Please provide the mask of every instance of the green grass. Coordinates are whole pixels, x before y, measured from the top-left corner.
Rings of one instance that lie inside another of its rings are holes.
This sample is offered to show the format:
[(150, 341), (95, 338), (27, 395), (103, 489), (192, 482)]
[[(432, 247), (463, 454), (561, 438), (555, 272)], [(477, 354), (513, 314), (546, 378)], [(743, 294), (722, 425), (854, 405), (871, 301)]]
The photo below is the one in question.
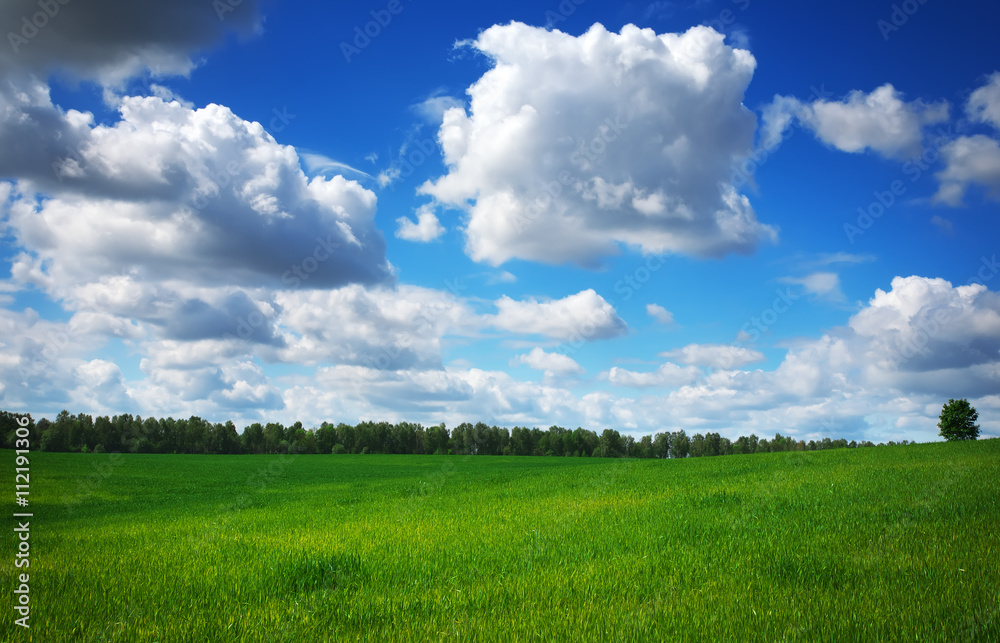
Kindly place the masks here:
[[(1000, 641), (1000, 440), (977, 442), (657, 461), (556, 458), (393, 456), (224, 456), (32, 454), (31, 633), (37, 641), (216, 641), (411, 640), (512, 641), (525, 640)], [(28, 640), (5, 606), (2, 627), (11, 640)], [(3, 564), (2, 595), (12, 603), (13, 565)], [(13, 480), (13, 452), (0, 453)], [(5, 552), (13, 560), (14, 537), (8, 528)]]

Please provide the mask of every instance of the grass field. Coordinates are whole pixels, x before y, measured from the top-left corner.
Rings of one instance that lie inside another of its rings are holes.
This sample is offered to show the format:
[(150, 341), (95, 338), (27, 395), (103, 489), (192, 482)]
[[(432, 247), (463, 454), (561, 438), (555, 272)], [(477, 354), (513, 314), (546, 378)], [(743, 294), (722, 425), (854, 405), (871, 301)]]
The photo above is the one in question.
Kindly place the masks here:
[[(33, 454), (31, 460), (31, 637), (39, 641), (580, 640), (941, 641), (1000, 641), (1000, 440), (672, 460), (425, 456), (228, 456)], [(9, 607), (3, 609), (3, 631), (10, 640), (29, 640)], [(2, 586), (11, 606), (15, 581), (13, 563), (4, 562)], [(13, 451), (0, 454), (13, 481)], [(5, 551), (12, 562), (15, 541), (8, 528)]]

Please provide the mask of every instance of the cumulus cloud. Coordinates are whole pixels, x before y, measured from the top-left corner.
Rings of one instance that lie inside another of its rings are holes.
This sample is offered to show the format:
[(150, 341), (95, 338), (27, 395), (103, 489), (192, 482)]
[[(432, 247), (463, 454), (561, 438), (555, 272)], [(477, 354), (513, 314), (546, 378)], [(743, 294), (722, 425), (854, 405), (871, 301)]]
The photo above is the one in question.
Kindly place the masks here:
[(646, 308), (647, 314), (659, 323), (668, 326), (674, 324), (674, 317), (672, 313), (661, 306), (657, 304), (647, 304)]
[(896, 277), (889, 292), (877, 290), (867, 307), (852, 318), (849, 325), (856, 335), (864, 340), (864, 350), (868, 358), (867, 373), (898, 386), (933, 389), (930, 385), (947, 388), (958, 395), (962, 386), (968, 389), (966, 396), (985, 391), (1000, 384), (1000, 296), (979, 283), (954, 287), (947, 280), (916, 277)]
[(498, 311), (491, 321), (498, 328), (516, 333), (537, 334), (565, 341), (607, 339), (627, 333), (627, 326), (612, 306), (591, 288), (558, 300), (540, 301), (533, 299), (518, 301), (505, 296), (495, 302)]
[(77, 366), (76, 371), (78, 386), (73, 392), (73, 397), (78, 400), (95, 400), (100, 409), (110, 414), (117, 414), (136, 410), (138, 406), (127, 387), (122, 372), (117, 364), (101, 359), (94, 359)]
[(315, 377), (299, 382), (285, 392), (286, 405), (302, 410), (304, 417), (316, 423), (331, 417), (358, 417), (362, 419), (456, 424), (467, 421), (479, 421), (507, 425), (571, 425), (579, 420), (586, 404), (567, 390), (552, 385), (517, 381), (507, 373), (477, 369), (456, 369), (388, 372), (357, 366), (335, 366), (318, 369)]
[[(391, 280), (391, 271), (384, 257), (385, 243), (374, 224), (376, 196), (343, 176), (306, 178), (293, 147), (279, 145), (258, 123), (246, 122), (221, 105), (194, 110), (153, 97), (124, 98), (119, 123), (90, 127), (90, 116), (71, 113), (56, 116), (81, 141), (74, 151), (47, 159), (49, 176), (28, 175), (16, 184), (7, 203), (9, 226), (27, 253), (16, 260), (12, 272), (42, 280), (59, 297), (67, 297), (69, 288), (115, 274), (130, 273), (136, 280), (155, 283), (171, 279), (208, 286), (221, 284), (326, 287), (355, 282), (376, 283)], [(59, 137), (59, 128), (52, 132), (37, 132), (43, 149), (52, 136)], [(7, 121), (19, 115), (8, 112)]]
[(426, 205), (420, 207), (417, 212), (417, 222), (415, 223), (407, 217), (401, 217), (396, 220), (398, 226), (395, 234), (399, 238), (411, 241), (426, 243), (438, 238), (446, 231), (440, 223), (432, 208)]
[[(114, 335), (124, 338), (134, 337), (136, 330), (134, 326), (105, 316), (78, 314), (63, 322), (43, 319), (31, 308), (16, 312), (0, 308), (0, 402), (5, 408), (37, 412), (31, 407), (46, 404), (67, 406), (76, 403), (90, 407), (95, 398), (82, 393), (91, 387), (121, 394), (105, 361), (93, 360), (90, 356), (105, 345), (109, 336)], [(88, 377), (102, 375), (88, 383)]]
[[(955, 286), (944, 280), (913, 276), (894, 278), (890, 291), (880, 291), (843, 327), (835, 328), (823, 336), (798, 342), (773, 371), (718, 370), (684, 384), (680, 368), (668, 362), (654, 373), (636, 373), (619, 369), (608, 375), (621, 386), (674, 388), (663, 395), (645, 395), (633, 400), (603, 398), (592, 416), (606, 422), (645, 427), (675, 424), (692, 430), (718, 430), (733, 437), (753, 431), (768, 436), (776, 430), (805, 438), (836, 435), (850, 438), (884, 440), (919, 435), (921, 439), (936, 439), (935, 423), (942, 399), (965, 396), (977, 403), (990, 405), (1000, 384), (1000, 295), (978, 284)], [(663, 355), (677, 360), (683, 352), (673, 351)], [(884, 416), (899, 418), (893, 424), (885, 423)], [(994, 433), (1000, 427), (992, 421)]]
[(244, 0), (240, 2), (206, 2), (202, 0), (177, 0), (139, 3), (129, 0), (89, 0), (85, 2), (61, 2), (41, 3), (36, 0), (8, 0), (0, 5), (0, 24), (5, 25), (5, 44), (0, 49), (0, 77), (16, 72), (29, 72), (43, 77), (54, 71), (69, 72), (79, 77), (111, 85), (148, 70), (157, 75), (186, 74), (196, 66), (193, 55), (218, 43), (229, 32), (248, 34), (258, 29), (260, 21), (258, 0)]
[[(0, 370), (4, 369), (0, 397), (8, 408), (23, 408), (25, 399), (16, 375), (20, 363), (45, 350), (43, 375), (27, 382), (43, 396), (31, 399), (34, 405), (94, 407), (82, 395), (118, 395), (123, 404), (133, 400), (144, 414), (198, 414), (209, 417), (300, 419), (309, 423), (346, 418), (458, 423), (469, 420), (505, 424), (607, 427), (648, 432), (661, 429), (716, 430), (730, 437), (746, 434), (770, 435), (777, 430), (804, 439), (826, 436), (881, 440), (908, 438), (933, 439), (942, 397), (969, 397), (979, 408), (1000, 408), (995, 391), (1000, 389), (1000, 296), (981, 285), (955, 286), (943, 280), (915, 277), (895, 278), (887, 291), (880, 290), (846, 324), (816, 338), (797, 340), (774, 371), (740, 369), (763, 358), (758, 352), (731, 346), (692, 345), (662, 354), (671, 361), (648, 373), (613, 367), (606, 376), (610, 386), (640, 390), (636, 397), (605, 391), (578, 394), (552, 382), (523, 382), (501, 372), (445, 367), (429, 356), (442, 352), (435, 339), (464, 331), (459, 327), (470, 315), (458, 302), (433, 308), (433, 291), (375, 289), (376, 295), (355, 285), (324, 302), (321, 290), (288, 293), (303, 299), (275, 301), (279, 330), (289, 348), (263, 347), (262, 359), (299, 363), (309, 351), (319, 351), (317, 372), (271, 380), (250, 357), (226, 352), (228, 344), (214, 340), (147, 342), (141, 367), (147, 379), (128, 383), (108, 364), (85, 357), (101, 339), (87, 334), (105, 322), (91, 317), (57, 325), (26, 313), (0, 313)], [(383, 320), (371, 325), (414, 355), (406, 368), (350, 360), (347, 346), (367, 355), (379, 342), (354, 317)], [(563, 367), (568, 374), (572, 363), (540, 348), (515, 358), (521, 363), (555, 374)], [(414, 323), (415, 311), (437, 310), (436, 317)], [(1000, 426), (984, 415), (983, 430), (992, 435)], [(720, 370), (704, 370), (729, 357), (734, 361)], [(472, 331), (491, 322), (485, 317), (474, 323)], [(88, 377), (99, 390), (86, 388)]]
[(281, 291), (275, 295), (275, 302), (282, 312), (277, 322), (281, 328), (284, 347), (261, 353), (277, 361), (300, 364), (329, 363), (364, 366), (369, 368), (393, 370), (441, 368), (442, 338), (447, 334), (472, 336), (478, 331), (483, 322), (467, 305), (449, 293), (412, 286), (401, 286), (396, 289), (363, 287), (354, 285), (330, 291)]
[(635, 388), (673, 388), (694, 383), (701, 375), (700, 369), (692, 366), (684, 367), (669, 362), (660, 366), (655, 372), (637, 372), (618, 367), (613, 367), (609, 370), (608, 377), (609, 382), (615, 386)]
[[(984, 189), (988, 198), (1000, 201), (1000, 141), (987, 135), (976, 134), (969, 136), (960, 136), (941, 146), (941, 155), (945, 167), (935, 175), (939, 182), (939, 189), (933, 198), (934, 202), (951, 206), (962, 206), (969, 187), (978, 186)], [(989, 124), (1000, 130), (1000, 72), (993, 72), (983, 86), (973, 91), (966, 105), (966, 113), (970, 121)]]
[(962, 206), (968, 187), (975, 185), (982, 186), (990, 198), (1000, 201), (1000, 141), (986, 136), (977, 134), (972, 136), (962, 136), (944, 145), (941, 149), (941, 155), (946, 167), (935, 175), (941, 185), (934, 197), (935, 202), (953, 206)]
[(902, 95), (892, 84), (885, 84), (866, 94), (859, 90), (853, 91), (840, 101), (816, 100), (809, 104), (790, 97), (778, 96), (763, 111), (762, 145), (766, 147), (780, 141), (783, 131), (795, 121), (811, 130), (819, 140), (841, 151), (855, 153), (871, 150), (889, 158), (905, 159), (921, 152), (924, 127), (949, 120), (949, 104), (945, 101), (930, 104), (919, 100), (905, 102)]
[(674, 252), (702, 256), (751, 252), (760, 242), (776, 238), (775, 229), (759, 223), (749, 202), (729, 181), (730, 166), (750, 154), (756, 122), (741, 100), (757, 63), (749, 52), (724, 45), (724, 36), (706, 27), (695, 27), (682, 34), (660, 34), (627, 24), (617, 35), (597, 24), (579, 37), (516, 23), (487, 28), (471, 45), (494, 61), (494, 66), (469, 88), (470, 108), (452, 107), (444, 111), (438, 137), (449, 173), (420, 187), (440, 203), (466, 209), (466, 251), (474, 260), (498, 264), (513, 258), (592, 266), (624, 244), (648, 252)]
[(738, 368), (765, 360), (765, 356), (758, 351), (739, 346), (718, 344), (690, 344), (681, 348), (660, 353), (661, 356), (667, 359), (677, 361), (683, 364), (727, 369)]
[(1000, 129), (1000, 72), (992, 72), (986, 84), (972, 92), (966, 106), (966, 112), (971, 121), (991, 124), (995, 128)]
[(547, 352), (539, 347), (535, 347), (529, 353), (519, 355), (511, 360), (511, 365), (523, 364), (533, 369), (543, 371), (548, 376), (557, 375), (562, 376), (577, 375), (586, 371), (575, 360), (564, 354)]

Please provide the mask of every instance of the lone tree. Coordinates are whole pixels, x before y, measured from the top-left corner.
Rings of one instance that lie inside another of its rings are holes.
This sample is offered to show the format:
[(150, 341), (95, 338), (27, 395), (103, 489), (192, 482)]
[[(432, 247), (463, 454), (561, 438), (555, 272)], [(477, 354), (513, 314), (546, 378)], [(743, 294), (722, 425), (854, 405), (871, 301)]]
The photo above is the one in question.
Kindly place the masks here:
[(976, 422), (978, 418), (978, 413), (966, 399), (955, 400), (951, 398), (943, 407), (938, 425), (940, 429), (940, 435), (949, 441), (964, 440), (974, 440), (978, 438), (980, 430)]

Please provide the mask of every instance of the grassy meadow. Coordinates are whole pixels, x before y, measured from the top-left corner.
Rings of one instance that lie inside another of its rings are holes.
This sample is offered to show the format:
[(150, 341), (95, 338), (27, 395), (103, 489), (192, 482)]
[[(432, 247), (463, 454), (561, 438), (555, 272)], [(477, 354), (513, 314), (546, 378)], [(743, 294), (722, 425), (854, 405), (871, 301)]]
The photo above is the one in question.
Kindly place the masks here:
[[(579, 458), (343, 455), (219, 456), (33, 453), (31, 457), (31, 631), (14, 626), (12, 609), (4, 608), (2, 630), (8, 640), (67, 641), (549, 641), (757, 640), (762, 641), (1000, 641), (1000, 440), (671, 460), (623, 460)], [(15, 581), (13, 564), (3, 564), (2, 588), (11, 605)], [(15, 539), (8, 528), (5, 551), (12, 562)], [(12, 481), (14, 452), (1, 453)]]

